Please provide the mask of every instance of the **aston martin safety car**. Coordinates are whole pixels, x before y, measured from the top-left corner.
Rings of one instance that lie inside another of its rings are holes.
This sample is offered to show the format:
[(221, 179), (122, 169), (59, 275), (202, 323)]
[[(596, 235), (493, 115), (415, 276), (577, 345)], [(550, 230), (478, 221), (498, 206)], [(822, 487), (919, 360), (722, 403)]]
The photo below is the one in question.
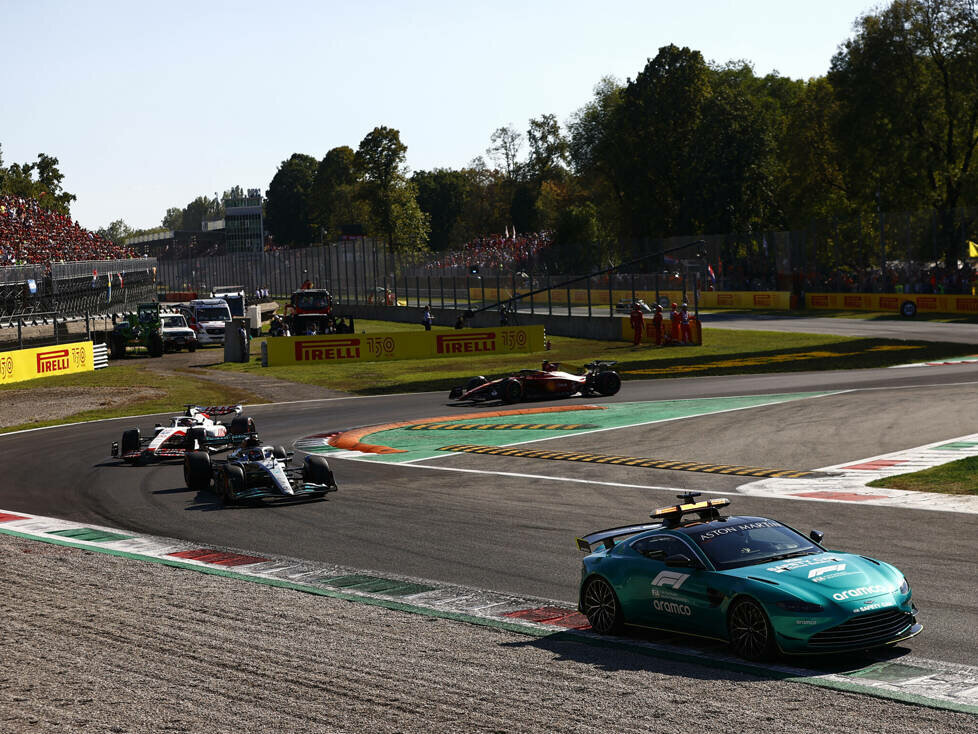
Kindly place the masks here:
[(326, 459), (320, 456), (307, 456), (300, 467), (290, 466), (294, 454), (279, 446), (263, 446), (257, 438), (246, 439), (241, 447), (232, 451), (225, 460), (213, 460), (207, 451), (190, 451), (184, 457), (184, 475), (187, 488), (202, 492), (211, 486), (227, 505), (270, 498), (280, 500), (315, 499), (337, 490), (335, 479)]
[(896, 567), (870, 557), (825, 549), (821, 544), (823, 533), (813, 530), (807, 537), (787, 525), (766, 517), (720, 515), (730, 499), (695, 500), (699, 493), (685, 493), (678, 504), (653, 511), (653, 522), (598, 531), (577, 539), (578, 547), (588, 554), (583, 561), (578, 608), (588, 619), (594, 632), (613, 635), (627, 625), (665, 630), (728, 641), (733, 653), (750, 660), (765, 659), (779, 653), (830, 653), (860, 650), (897, 643), (917, 635), (921, 630), (908, 581)]
[[(200, 406), (187, 404), (184, 414), (171, 417), (169, 426), (156, 424), (151, 435), (143, 436), (138, 427), (124, 431), (120, 442), (112, 442), (111, 455), (129, 463), (142, 463), (156, 460), (181, 459), (188, 450), (198, 449), (210, 452), (228, 450), (248, 438), (257, 435), (254, 420), (242, 414), (242, 406)], [(215, 419), (230, 415), (235, 416), (229, 423), (224, 423)]]
[(497, 400), (507, 403), (514, 403), (523, 400), (568, 397), (579, 394), (585, 396), (597, 393), (607, 396), (616, 394), (621, 386), (621, 378), (612, 368), (615, 362), (597, 361), (589, 363), (582, 374), (577, 375), (560, 370), (558, 363), (544, 361), (540, 370), (526, 369), (515, 374), (493, 380), (480, 376), (471, 378), (466, 384), (451, 389), (449, 399), (461, 402), (481, 402)]

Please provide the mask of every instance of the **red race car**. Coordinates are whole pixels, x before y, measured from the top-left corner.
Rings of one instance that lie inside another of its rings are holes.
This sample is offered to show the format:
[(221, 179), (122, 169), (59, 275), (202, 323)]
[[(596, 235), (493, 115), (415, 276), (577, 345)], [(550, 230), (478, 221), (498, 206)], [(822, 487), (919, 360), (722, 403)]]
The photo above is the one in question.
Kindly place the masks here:
[(450, 400), (462, 402), (482, 402), (497, 400), (506, 403), (514, 403), (519, 401), (573, 396), (578, 394), (585, 396), (595, 393), (607, 396), (617, 394), (621, 385), (621, 377), (611, 368), (616, 362), (593, 362), (586, 365), (584, 374), (576, 375), (559, 370), (559, 364), (544, 361), (540, 370), (528, 369), (513, 375), (493, 380), (480, 376), (471, 378), (466, 384), (452, 389), (449, 396)]

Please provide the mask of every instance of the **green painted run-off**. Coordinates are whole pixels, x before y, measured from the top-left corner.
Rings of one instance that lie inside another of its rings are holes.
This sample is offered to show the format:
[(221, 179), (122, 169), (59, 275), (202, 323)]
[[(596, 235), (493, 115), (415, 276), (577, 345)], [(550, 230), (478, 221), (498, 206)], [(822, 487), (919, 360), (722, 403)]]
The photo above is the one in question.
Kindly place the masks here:
[(336, 577), (323, 577), (319, 582), (334, 588), (339, 588), (366, 593), (373, 593), (391, 596), (405, 596), (435, 590), (435, 587), (366, 575), (356, 574)]
[(115, 533), (99, 530), (92, 528), (75, 528), (71, 529), (56, 531), (50, 531), (49, 534), (56, 535), (77, 540), (81, 540), (91, 542), (106, 542), (131, 539), (133, 536)]

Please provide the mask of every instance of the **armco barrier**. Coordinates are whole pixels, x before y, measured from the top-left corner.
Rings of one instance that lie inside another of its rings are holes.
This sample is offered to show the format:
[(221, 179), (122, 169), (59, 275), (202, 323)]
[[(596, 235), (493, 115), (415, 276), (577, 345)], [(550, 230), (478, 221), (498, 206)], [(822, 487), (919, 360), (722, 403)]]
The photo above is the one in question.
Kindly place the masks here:
[(488, 354), (526, 353), (545, 350), (545, 329), (540, 325), (431, 331), (374, 333), (370, 334), (340, 334), (311, 336), (271, 337), (267, 339), (267, 363), (271, 366), (286, 364), (314, 364), (401, 360)]
[(879, 311), (897, 313), (904, 302), (913, 302), (919, 312), (978, 314), (978, 296), (953, 294), (908, 294), (898, 293), (876, 294), (842, 293), (810, 293), (805, 296), (806, 308), (814, 309)]
[(94, 370), (93, 345), (90, 341), (11, 351), (0, 354), (0, 384), (5, 384), (59, 375), (90, 371)]

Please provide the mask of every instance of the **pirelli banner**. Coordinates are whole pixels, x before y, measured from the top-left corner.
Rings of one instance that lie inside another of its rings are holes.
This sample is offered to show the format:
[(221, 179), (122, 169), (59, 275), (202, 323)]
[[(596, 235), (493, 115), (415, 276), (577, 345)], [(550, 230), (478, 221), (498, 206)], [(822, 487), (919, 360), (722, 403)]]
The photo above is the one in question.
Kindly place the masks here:
[(854, 310), (891, 312), (897, 313), (904, 302), (914, 302), (918, 311), (933, 313), (952, 313), (973, 314), (978, 313), (978, 296), (970, 295), (926, 294), (904, 294), (898, 293), (882, 294), (848, 293), (813, 293), (805, 295), (806, 307), (810, 309)]
[(335, 364), (353, 362), (384, 361), (534, 352), (545, 350), (545, 333), (542, 325), (520, 327), (476, 328), (455, 330), (393, 332), (369, 334), (340, 334), (315, 336), (269, 337), (267, 343), (268, 366), (288, 364)]
[(0, 384), (5, 384), (30, 380), (38, 378), (90, 371), (94, 371), (93, 346), (92, 342), (79, 342), (69, 344), (4, 352), (0, 352)]

